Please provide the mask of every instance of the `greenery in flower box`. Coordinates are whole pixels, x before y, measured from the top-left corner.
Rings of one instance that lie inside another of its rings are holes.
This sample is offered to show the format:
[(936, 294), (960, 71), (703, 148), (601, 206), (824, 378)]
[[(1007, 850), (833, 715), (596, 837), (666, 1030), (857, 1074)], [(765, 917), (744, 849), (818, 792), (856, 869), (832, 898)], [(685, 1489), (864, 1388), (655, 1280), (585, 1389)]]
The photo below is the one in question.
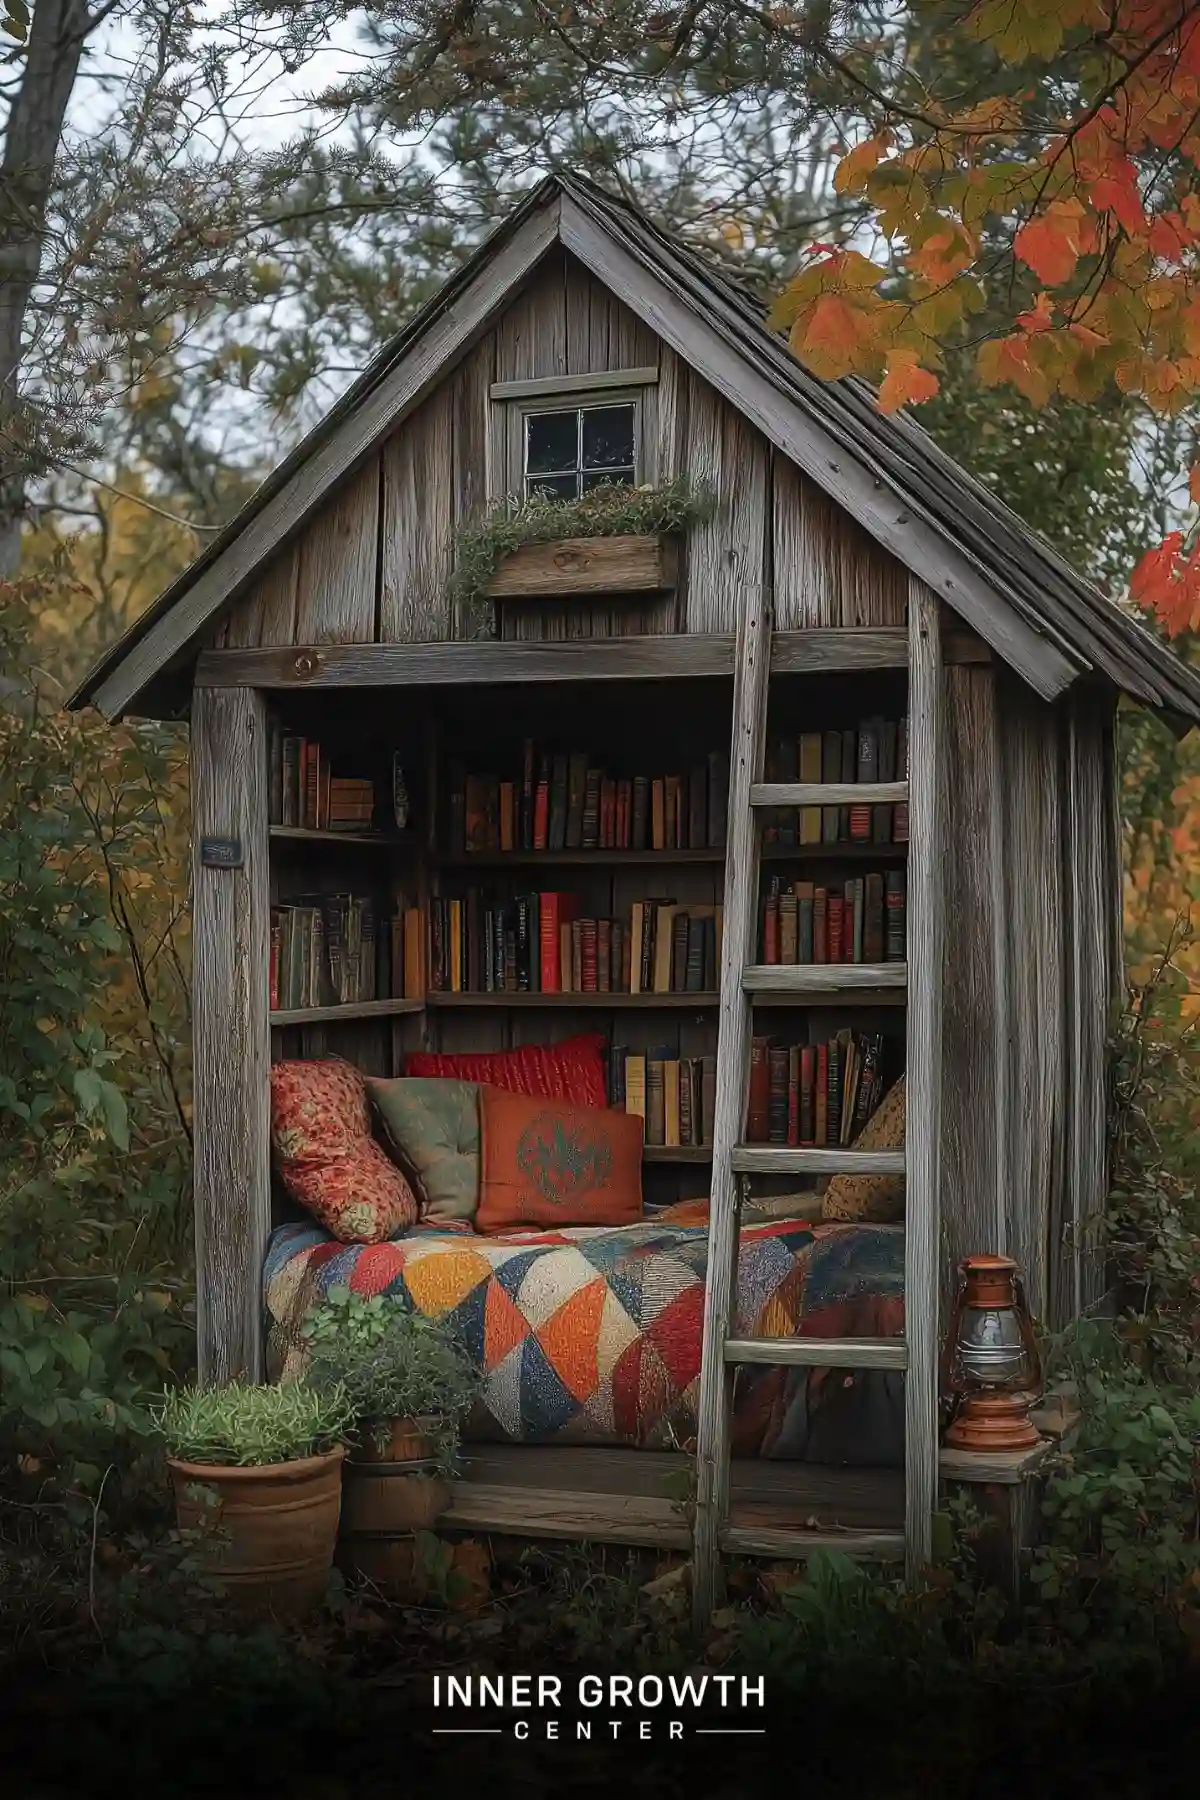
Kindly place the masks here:
[(189, 1386), (167, 1392), (153, 1416), (172, 1459), (200, 1465), (265, 1466), (298, 1460), (325, 1452), (343, 1439), (354, 1423), (354, 1412), (347, 1393), (337, 1383), (326, 1383), (320, 1388), (303, 1381), (280, 1386), (236, 1384), (221, 1388)]
[(465, 525), (456, 535), (452, 594), (466, 608), (481, 606), (500, 560), (526, 545), (572, 538), (676, 533), (712, 515), (716, 500), (707, 490), (693, 486), (685, 477), (661, 487), (601, 484), (576, 499), (564, 500), (535, 495), (522, 499), (507, 498), (494, 503), (482, 519)]
[(346, 1394), (360, 1429), (371, 1433), (381, 1448), (387, 1441), (392, 1420), (425, 1420), (442, 1473), (454, 1473), (459, 1427), (477, 1395), (480, 1378), (465, 1351), (443, 1325), (409, 1309), (402, 1300), (391, 1296), (362, 1297), (343, 1287), (331, 1289), (324, 1302), (311, 1313), (301, 1329), (311, 1351), (306, 1377), (316, 1388), (337, 1387)]

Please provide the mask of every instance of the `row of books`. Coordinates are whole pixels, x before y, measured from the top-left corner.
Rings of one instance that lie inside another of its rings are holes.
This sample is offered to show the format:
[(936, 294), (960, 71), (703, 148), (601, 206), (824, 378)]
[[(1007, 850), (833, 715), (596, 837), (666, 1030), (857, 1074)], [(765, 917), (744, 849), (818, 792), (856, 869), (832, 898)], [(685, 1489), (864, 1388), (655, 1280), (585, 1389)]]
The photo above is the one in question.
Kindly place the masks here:
[[(269, 824), (287, 827), (363, 833), (378, 828), (378, 797), (376, 782), (368, 777), (334, 775), (327, 751), (319, 742), (283, 731), (277, 720), (271, 720), (268, 732), (268, 796)], [(399, 752), (392, 754), (393, 817), (388, 823), (403, 830), (408, 818), (408, 798)]]
[(609, 1051), (609, 1105), (644, 1118), (644, 1142), (651, 1147), (692, 1148), (711, 1145), (716, 1085), (716, 1056), (679, 1057), (671, 1048), (651, 1049), (643, 1055), (614, 1044)]
[(429, 911), (429, 985), (432, 992), (657, 993), (714, 992), (718, 983), (723, 908), (718, 905), (680, 905), (672, 900), (635, 901), (625, 919), (582, 917), (577, 894), (534, 891), (502, 902), (475, 888), (462, 898), (433, 898)]
[(593, 764), (587, 751), (544, 753), (530, 740), (525, 743), (521, 776), (513, 779), (464, 771), (460, 764), (450, 767), (449, 848), (453, 853), (621, 849), (665, 851), (724, 847), (728, 780), (727, 757), (714, 751), (687, 773), (618, 777)]
[[(766, 777), (768, 782), (842, 783), (891, 782), (908, 778), (907, 718), (896, 721), (875, 717), (862, 721), (857, 728), (802, 734), (798, 740), (776, 740), (767, 746)], [(906, 802), (777, 808), (763, 818), (763, 839), (783, 846), (854, 842), (901, 843), (908, 842), (908, 810)]]
[(761, 1036), (752, 1039), (747, 1128), (747, 1142), (792, 1146), (845, 1146), (853, 1142), (883, 1098), (885, 1049), (883, 1034), (858, 1034), (846, 1030), (824, 1043), (789, 1046)]
[(375, 903), (370, 896), (341, 894), (302, 896), (270, 909), (270, 1004), (272, 1011), (358, 1003), (375, 999), (386, 990), (378, 966)]
[(805, 880), (786, 885), (774, 876), (761, 906), (760, 955), (765, 964), (803, 964), (903, 962), (906, 958), (906, 887), (904, 870), (900, 869), (847, 879), (840, 887), (817, 886)]

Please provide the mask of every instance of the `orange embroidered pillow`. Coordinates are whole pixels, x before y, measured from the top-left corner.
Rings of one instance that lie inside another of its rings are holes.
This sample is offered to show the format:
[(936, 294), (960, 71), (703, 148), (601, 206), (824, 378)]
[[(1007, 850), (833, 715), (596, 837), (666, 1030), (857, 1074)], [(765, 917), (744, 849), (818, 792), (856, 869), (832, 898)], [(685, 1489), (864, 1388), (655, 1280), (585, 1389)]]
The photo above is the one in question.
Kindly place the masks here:
[(325, 1229), (342, 1242), (381, 1243), (417, 1221), (419, 1206), (409, 1182), (371, 1137), (369, 1104), (364, 1079), (356, 1067), (340, 1058), (315, 1061), (280, 1061), (271, 1066), (271, 1140), (280, 1177), (293, 1198), (310, 1212)]
[(643, 1218), (641, 1168), (644, 1123), (638, 1115), (516, 1094), (485, 1086), (479, 1090), (482, 1149), (481, 1197), (474, 1224), (478, 1234), (494, 1234), (521, 1227), (618, 1226)]

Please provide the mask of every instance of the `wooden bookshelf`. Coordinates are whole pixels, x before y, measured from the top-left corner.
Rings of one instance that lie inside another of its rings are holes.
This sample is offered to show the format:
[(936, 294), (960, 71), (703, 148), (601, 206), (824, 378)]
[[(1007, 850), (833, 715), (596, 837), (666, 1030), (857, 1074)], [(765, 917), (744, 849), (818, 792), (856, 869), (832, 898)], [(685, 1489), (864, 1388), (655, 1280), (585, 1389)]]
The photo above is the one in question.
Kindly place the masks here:
[(646, 1145), (643, 1149), (643, 1161), (647, 1163), (662, 1164), (695, 1165), (705, 1166), (711, 1164), (713, 1153), (712, 1144), (701, 1146), (656, 1146)]
[[(588, 867), (598, 869), (613, 867), (651, 867), (724, 866), (725, 848), (707, 849), (641, 850), (598, 849), (547, 851), (496, 851), (431, 853), (431, 862), (443, 871), (523, 868)], [(906, 843), (873, 844), (856, 842), (793, 845), (767, 844), (762, 847), (762, 860), (772, 863), (809, 862), (893, 863), (905, 860), (908, 848)], [(325, 835), (289, 832), (289, 835)]]

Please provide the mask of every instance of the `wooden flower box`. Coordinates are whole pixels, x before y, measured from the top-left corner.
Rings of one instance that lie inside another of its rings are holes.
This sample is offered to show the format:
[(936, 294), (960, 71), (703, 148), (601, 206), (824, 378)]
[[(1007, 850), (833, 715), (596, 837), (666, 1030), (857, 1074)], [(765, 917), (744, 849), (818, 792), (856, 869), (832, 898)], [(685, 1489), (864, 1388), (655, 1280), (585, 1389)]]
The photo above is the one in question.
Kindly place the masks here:
[(527, 598), (633, 594), (673, 590), (677, 578), (678, 546), (675, 537), (663, 534), (572, 538), (528, 544), (508, 554), (498, 566), (486, 592), (493, 598)]

